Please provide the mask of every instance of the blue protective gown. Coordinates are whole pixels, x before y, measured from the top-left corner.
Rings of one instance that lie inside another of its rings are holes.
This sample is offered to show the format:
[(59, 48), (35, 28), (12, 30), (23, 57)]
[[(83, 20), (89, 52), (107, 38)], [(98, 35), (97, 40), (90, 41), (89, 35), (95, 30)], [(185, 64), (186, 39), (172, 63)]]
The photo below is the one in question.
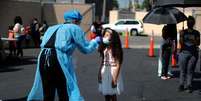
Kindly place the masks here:
[[(41, 44), (41, 52), (45, 49), (44, 46), (48, 41), (57, 28), (58, 30), (56, 35), (55, 46), (57, 54), (57, 58), (60, 64), (66, 79), (67, 89), (68, 94), (69, 98), (69, 101), (84, 101), (84, 100), (80, 93), (78, 86), (74, 69), (72, 61), (72, 55), (76, 47), (83, 53), (85, 54), (93, 52), (98, 46), (98, 42), (95, 40), (90, 41), (90, 42), (85, 39), (85, 35), (81, 28), (77, 25), (73, 24), (59, 24), (61, 25), (56, 25), (51, 27), (46, 31)], [(40, 75), (39, 67), (40, 61), (39, 61), (41, 53), (40, 53), (38, 57), (37, 69), (36, 71), (35, 80), (32, 88), (30, 93), (29, 93), (27, 101), (37, 100), (42, 101), (43, 101), (43, 92), (42, 83)]]

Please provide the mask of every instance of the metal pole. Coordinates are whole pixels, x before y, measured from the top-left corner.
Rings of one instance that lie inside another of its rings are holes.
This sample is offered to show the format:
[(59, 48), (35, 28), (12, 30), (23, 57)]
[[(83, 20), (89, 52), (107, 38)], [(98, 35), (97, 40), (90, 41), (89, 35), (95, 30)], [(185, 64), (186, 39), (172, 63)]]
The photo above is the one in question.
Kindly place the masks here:
[(43, 0), (40, 0), (41, 10), (41, 21), (42, 23), (44, 19), (43, 15), (44, 16), (43, 6), (43, 2), (42, 4)]
[(133, 5), (133, 12), (135, 12), (136, 11), (135, 6), (135, 0), (133, 0), (132, 7)]
[(72, 9), (74, 9), (74, 5), (72, 4), (74, 4), (74, 0), (71, 0), (70, 3), (72, 7)]
[(104, 22), (105, 22), (105, 17), (106, 5), (106, 0), (103, 0), (103, 5), (102, 16), (101, 21)]
[(95, 3), (93, 3), (92, 6), (92, 12), (93, 18), (92, 16), (92, 21), (93, 23), (96, 19), (94, 18), (96, 17), (95, 12), (96, 11), (95, 7)]

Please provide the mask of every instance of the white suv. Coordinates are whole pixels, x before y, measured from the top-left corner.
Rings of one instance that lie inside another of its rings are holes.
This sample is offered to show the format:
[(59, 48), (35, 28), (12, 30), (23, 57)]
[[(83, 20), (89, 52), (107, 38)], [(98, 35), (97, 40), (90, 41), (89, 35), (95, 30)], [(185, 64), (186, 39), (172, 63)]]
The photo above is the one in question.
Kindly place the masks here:
[(119, 19), (119, 20), (112, 24), (106, 24), (102, 25), (104, 29), (110, 28), (118, 32), (125, 32), (128, 28), (128, 30), (131, 36), (132, 35), (138, 35), (144, 31), (143, 27), (143, 23), (141, 21), (133, 19)]

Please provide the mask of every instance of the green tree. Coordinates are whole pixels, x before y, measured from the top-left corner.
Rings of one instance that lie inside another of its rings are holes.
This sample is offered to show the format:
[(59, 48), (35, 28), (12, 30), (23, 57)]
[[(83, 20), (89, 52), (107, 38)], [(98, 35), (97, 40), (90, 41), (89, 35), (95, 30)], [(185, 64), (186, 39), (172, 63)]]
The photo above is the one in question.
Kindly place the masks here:
[(128, 10), (129, 8), (130, 12), (133, 8), (133, 4), (131, 0), (129, 0)]
[(141, 9), (141, 4), (140, 6), (139, 0), (134, 0), (134, 5), (135, 9), (139, 9), (137, 10)]
[(142, 6), (142, 8), (147, 10), (147, 11), (151, 10), (151, 7), (150, 0), (144, 0)]
[(117, 0), (112, 0), (112, 6), (113, 8), (117, 8), (118, 9), (119, 8), (119, 4)]
[(135, 3), (134, 5), (136, 9), (140, 9), (141, 7), (142, 6), (138, 3)]

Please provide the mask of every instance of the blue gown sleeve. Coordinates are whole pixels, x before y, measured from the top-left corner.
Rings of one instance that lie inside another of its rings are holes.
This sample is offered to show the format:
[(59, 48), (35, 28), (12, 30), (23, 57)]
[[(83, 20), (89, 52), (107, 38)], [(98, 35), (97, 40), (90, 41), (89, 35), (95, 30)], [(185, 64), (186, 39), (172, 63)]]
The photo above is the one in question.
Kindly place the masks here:
[(94, 40), (89, 41), (85, 38), (85, 34), (83, 30), (79, 27), (78, 26), (74, 29), (73, 34), (73, 39), (77, 47), (82, 53), (87, 54), (93, 52), (98, 46), (99, 45), (97, 41), (93, 39)]

